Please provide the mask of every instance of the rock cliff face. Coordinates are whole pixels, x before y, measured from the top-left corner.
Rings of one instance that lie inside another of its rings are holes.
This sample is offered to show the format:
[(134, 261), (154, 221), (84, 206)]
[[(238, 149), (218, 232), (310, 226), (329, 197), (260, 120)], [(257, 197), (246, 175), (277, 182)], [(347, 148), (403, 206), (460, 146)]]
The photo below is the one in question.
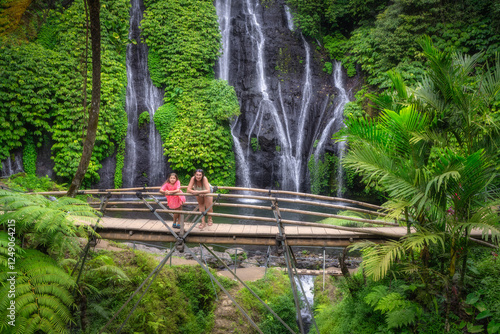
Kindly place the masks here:
[(229, 84), (235, 87), (241, 107), (241, 115), (233, 125), (233, 129), (236, 150), (238, 171), (237, 180), (238, 185), (266, 188), (278, 188), (296, 191), (308, 191), (309, 187), (307, 163), (324, 131), (329, 131), (327, 143), (323, 146), (322, 150), (334, 151), (330, 138), (342, 125), (341, 117), (329, 126), (336, 108), (338, 91), (334, 84), (334, 76), (323, 71), (324, 60), (316, 49), (317, 42), (305, 39), (294, 27), (283, 0), (270, 1), (267, 7), (262, 6), (260, 0), (217, 0), (216, 4), (223, 36), (223, 55), (219, 61), (216, 71), (220, 78), (228, 80)]

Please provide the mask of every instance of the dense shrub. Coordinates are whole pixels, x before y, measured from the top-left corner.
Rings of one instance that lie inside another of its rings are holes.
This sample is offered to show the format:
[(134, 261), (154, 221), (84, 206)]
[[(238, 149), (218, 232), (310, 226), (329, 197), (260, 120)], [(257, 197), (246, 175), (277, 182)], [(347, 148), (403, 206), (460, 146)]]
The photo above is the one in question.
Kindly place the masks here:
[(220, 36), (216, 13), (212, 1), (190, 1), (152, 0), (145, 3), (147, 8), (141, 25), (144, 35), (144, 41), (149, 45), (149, 67), (154, 84), (165, 89), (165, 105), (161, 107), (155, 115), (155, 123), (161, 135), (171, 168), (177, 171), (185, 183), (196, 168), (203, 168), (212, 184), (217, 185), (235, 185), (235, 160), (232, 148), (232, 141), (228, 119), (239, 114), (239, 107), (234, 90), (223, 81), (214, 79), (213, 67), (219, 54), (220, 44)]

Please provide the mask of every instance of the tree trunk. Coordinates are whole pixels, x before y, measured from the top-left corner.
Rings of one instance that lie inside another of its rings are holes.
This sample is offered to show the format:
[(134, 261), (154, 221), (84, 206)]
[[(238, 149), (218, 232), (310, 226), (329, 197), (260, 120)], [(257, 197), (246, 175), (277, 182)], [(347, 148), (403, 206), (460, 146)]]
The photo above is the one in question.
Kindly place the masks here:
[(348, 280), (350, 277), (350, 273), (347, 267), (345, 260), (347, 256), (347, 247), (345, 247), (342, 254), (338, 256), (339, 264), (340, 268), (342, 273), (346, 280)]
[(86, 137), (83, 146), (83, 150), (81, 159), (73, 180), (68, 190), (67, 196), (75, 197), (76, 192), (80, 187), (89, 165), (91, 158), (93, 149), (95, 142), (98, 123), (101, 94), (101, 57), (100, 46), (101, 42), (100, 27), (100, 0), (85, 0), (89, 9), (92, 51), (92, 93)]

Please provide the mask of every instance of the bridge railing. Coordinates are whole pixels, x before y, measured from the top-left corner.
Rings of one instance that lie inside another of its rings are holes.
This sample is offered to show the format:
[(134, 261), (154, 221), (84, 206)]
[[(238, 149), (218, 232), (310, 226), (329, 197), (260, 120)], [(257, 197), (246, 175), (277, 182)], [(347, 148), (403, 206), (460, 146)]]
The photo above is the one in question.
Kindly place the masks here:
[[(284, 225), (319, 227), (336, 229), (354, 232), (375, 234), (385, 237), (401, 237), (388, 231), (376, 231), (370, 228), (370, 232), (363, 228), (333, 225), (288, 219), (284, 219), (282, 215), (295, 214), (327, 218), (332, 218), (378, 226), (400, 226), (398, 222), (386, 220), (387, 214), (382, 207), (372, 204), (339, 197), (333, 197), (288, 191), (253, 188), (231, 187), (218, 187), (217, 191), (224, 190), (229, 193), (213, 193), (204, 195), (214, 197), (214, 207), (227, 207), (253, 209), (253, 216), (215, 212), (207, 212), (206, 215), (210, 216), (240, 220), (251, 221), (255, 224), (263, 223), (268, 225), (277, 223), (277, 219)], [(98, 189), (82, 190), (77, 193), (95, 196), (96, 200), (100, 197), (100, 201), (91, 201), (90, 204), (104, 212), (151, 212), (150, 208), (144, 207), (144, 202), (137, 199), (138, 195), (156, 199), (164, 208), (155, 209), (157, 213), (181, 214), (181, 222), (187, 216), (198, 216), (203, 214), (197, 210), (197, 202), (190, 200), (184, 204), (188, 207), (196, 207), (192, 210), (171, 210), (167, 208), (168, 202), (157, 199), (164, 197), (159, 192), (160, 187), (138, 187), (134, 188), (110, 189)], [(322, 211), (326, 209), (351, 211), (370, 216), (370, 218), (366, 218), (341, 215), (334, 213), (319, 212), (320, 207)], [(275, 212), (277, 203), (285, 203), (293, 208), (279, 207), (279, 215), (274, 217), (256, 212)], [(65, 195), (65, 192), (42, 192), (37, 194), (57, 196)], [(305, 205), (309, 208), (318, 208), (319, 211), (299, 209), (295, 208)], [(181, 194), (191, 200), (194, 195), (185, 192)], [(264, 205), (267, 201), (270, 205)], [(180, 188), (185, 190), (186, 186)]]

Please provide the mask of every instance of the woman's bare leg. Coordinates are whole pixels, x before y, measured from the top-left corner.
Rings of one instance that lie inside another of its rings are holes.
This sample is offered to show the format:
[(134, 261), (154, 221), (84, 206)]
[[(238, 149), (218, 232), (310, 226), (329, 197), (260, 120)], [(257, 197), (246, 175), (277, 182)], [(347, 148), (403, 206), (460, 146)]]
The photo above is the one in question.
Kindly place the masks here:
[[(204, 212), (206, 208), (205, 203), (205, 197), (197, 196), (197, 200), (199, 205), (199, 211), (203, 213)], [(202, 222), (200, 226), (200, 228), (203, 228), (205, 225), (205, 218), (206, 217), (202, 216), (201, 221)]]
[[(213, 198), (211, 196), (207, 196), (205, 200), (205, 208), (211, 208), (207, 211), (210, 213), (213, 213), (213, 208), (212, 204), (213, 202)], [(213, 223), (212, 216), (208, 216), (207, 222), (208, 220), (208, 224), (210, 227)]]

